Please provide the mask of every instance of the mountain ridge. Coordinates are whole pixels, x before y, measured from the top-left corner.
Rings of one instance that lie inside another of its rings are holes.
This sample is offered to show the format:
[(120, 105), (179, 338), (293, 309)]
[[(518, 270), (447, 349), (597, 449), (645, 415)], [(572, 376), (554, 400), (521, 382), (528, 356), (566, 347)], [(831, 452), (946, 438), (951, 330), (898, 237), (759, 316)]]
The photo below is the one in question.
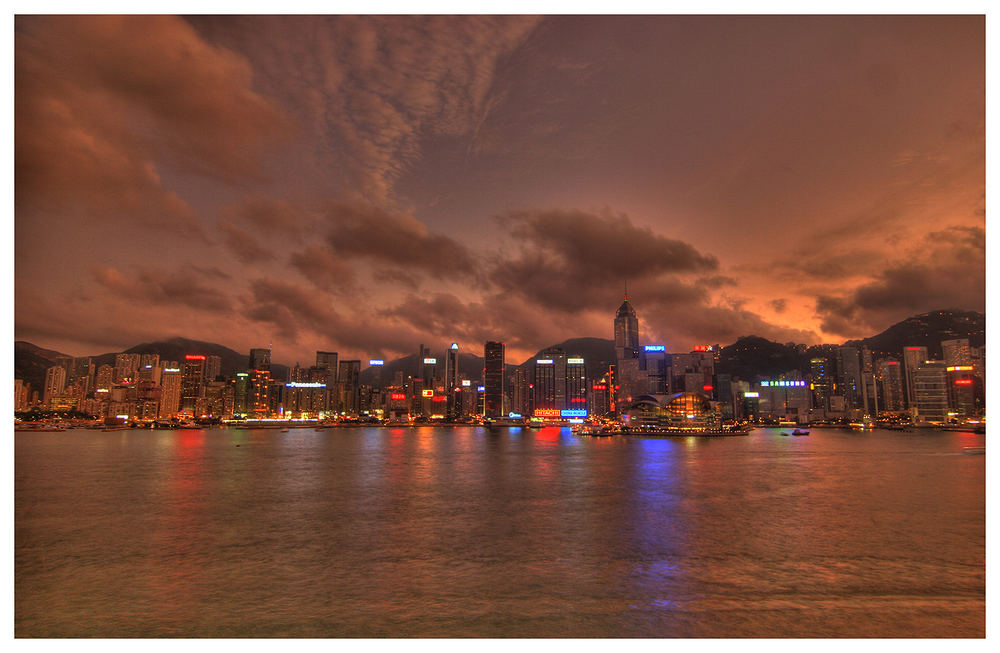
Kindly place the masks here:
[[(720, 350), (718, 371), (747, 378), (753, 374), (774, 376), (794, 370), (808, 372), (808, 358), (818, 355), (831, 356), (837, 346), (868, 346), (875, 356), (900, 356), (903, 346), (926, 346), (930, 357), (941, 357), (940, 341), (955, 338), (968, 338), (972, 347), (985, 345), (985, 314), (974, 311), (943, 309), (909, 317), (868, 338), (847, 341), (841, 345), (824, 344), (812, 346), (781, 344), (756, 335), (743, 336)], [(230, 377), (246, 368), (248, 356), (223, 345), (173, 336), (165, 340), (141, 343), (121, 352), (111, 352), (92, 356), (95, 365), (112, 364), (117, 353), (159, 353), (162, 360), (181, 360), (185, 354), (219, 355), (222, 360), (222, 373)], [(527, 369), (533, 360), (548, 349), (561, 348), (570, 356), (579, 355), (585, 358), (589, 378), (600, 376), (614, 358), (614, 342), (610, 339), (594, 337), (577, 337), (543, 348), (519, 364), (507, 363), (508, 374), (518, 368)], [(53, 364), (57, 357), (67, 355), (21, 340), (15, 340), (15, 377), (30, 382), (33, 389), (39, 389), (44, 382), (45, 369)], [(381, 371), (383, 383), (390, 381), (398, 370), (408, 375), (418, 375), (418, 353), (387, 361)], [(459, 352), (459, 372), (475, 380), (483, 368), (483, 358), (471, 353)], [(288, 379), (288, 366), (272, 362), (272, 376), (277, 379)], [(376, 367), (362, 369), (361, 381), (368, 384), (374, 379)], [(443, 374), (444, 360), (443, 353), (431, 354), (438, 359), (439, 373)]]

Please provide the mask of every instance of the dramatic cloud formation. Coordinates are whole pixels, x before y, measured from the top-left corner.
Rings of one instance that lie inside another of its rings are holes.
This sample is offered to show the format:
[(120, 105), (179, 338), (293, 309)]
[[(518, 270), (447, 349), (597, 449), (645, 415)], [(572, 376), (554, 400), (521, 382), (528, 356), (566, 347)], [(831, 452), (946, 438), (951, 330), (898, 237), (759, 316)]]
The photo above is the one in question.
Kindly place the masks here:
[(846, 296), (819, 296), (815, 307), (822, 320), (821, 327), (824, 332), (847, 338), (868, 336), (882, 325), (891, 323), (912, 315), (938, 309), (951, 308), (985, 310), (985, 232), (983, 228), (958, 226), (928, 234), (917, 250), (910, 253), (909, 257), (882, 270), (873, 281), (863, 283)]
[(15, 158), (18, 208), (82, 203), (92, 215), (124, 211), (155, 223), (195, 228), (196, 221), (187, 203), (173, 190), (164, 186), (157, 161), (228, 179), (254, 173), (261, 146), (285, 135), (291, 126), (276, 104), (251, 90), (252, 71), (245, 60), (232, 52), (206, 44), (183, 19), (163, 16), (85, 17), (21, 17), (16, 25)]
[(274, 344), (277, 362), (308, 361), (318, 348), (354, 357), (411, 353), (418, 344), (457, 341), (466, 352), (499, 337), (515, 362), (545, 345), (578, 336), (607, 337), (627, 283), (644, 338), (681, 351), (694, 344), (725, 344), (744, 334), (814, 343), (871, 335), (914, 313), (943, 308), (983, 309), (985, 254), (985, 20), (980, 16), (194, 16), (17, 16), (15, 25), (15, 336), (79, 356), (177, 335), (244, 348)]
[(452, 274), (468, 274), (473, 272), (475, 266), (471, 252), (463, 245), (447, 236), (429, 232), (426, 226), (410, 215), (384, 211), (373, 206), (355, 203), (351, 205), (342, 204), (331, 206), (326, 213), (328, 231), (326, 241), (331, 250), (344, 258), (366, 258), (382, 264), (407, 268), (426, 273), (437, 279)]

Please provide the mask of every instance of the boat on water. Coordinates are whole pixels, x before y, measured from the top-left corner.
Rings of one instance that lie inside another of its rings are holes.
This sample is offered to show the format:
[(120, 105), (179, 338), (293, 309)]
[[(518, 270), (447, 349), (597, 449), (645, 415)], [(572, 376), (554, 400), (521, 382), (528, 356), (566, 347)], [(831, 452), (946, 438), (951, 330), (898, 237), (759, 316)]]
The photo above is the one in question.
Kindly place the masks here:
[(963, 454), (976, 455), (985, 455), (986, 451), (985, 452), (985, 447), (963, 447)]
[(45, 423), (36, 423), (29, 422), (23, 423), (15, 424), (14, 432), (58, 432), (65, 431), (66, 427), (62, 425), (56, 425)]
[(661, 427), (657, 428), (638, 428), (621, 426), (623, 427), (604, 427), (592, 431), (588, 429), (582, 429), (576, 434), (593, 437), (621, 436), (632, 437), (709, 437), (744, 436), (749, 434), (749, 430), (740, 428), (715, 428), (693, 429)]
[(793, 436), (808, 436), (811, 432), (807, 430), (798, 429), (794, 429), (791, 434)]

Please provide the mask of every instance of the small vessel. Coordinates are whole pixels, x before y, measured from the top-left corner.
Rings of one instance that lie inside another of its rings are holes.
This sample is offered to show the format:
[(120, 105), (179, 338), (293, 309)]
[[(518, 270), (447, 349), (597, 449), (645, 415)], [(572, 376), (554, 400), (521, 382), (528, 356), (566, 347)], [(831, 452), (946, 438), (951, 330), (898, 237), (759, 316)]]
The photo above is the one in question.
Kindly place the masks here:
[(797, 428), (792, 431), (791, 435), (796, 436), (807, 436), (811, 433), (807, 430), (797, 429)]
[(976, 455), (985, 455), (986, 451), (985, 452), (985, 447), (963, 447), (963, 454)]
[(26, 422), (24, 423), (15, 424), (14, 432), (22, 432), (26, 431), (39, 432), (54, 432), (65, 431), (67, 427), (60, 425), (55, 425), (44, 423), (36, 423)]

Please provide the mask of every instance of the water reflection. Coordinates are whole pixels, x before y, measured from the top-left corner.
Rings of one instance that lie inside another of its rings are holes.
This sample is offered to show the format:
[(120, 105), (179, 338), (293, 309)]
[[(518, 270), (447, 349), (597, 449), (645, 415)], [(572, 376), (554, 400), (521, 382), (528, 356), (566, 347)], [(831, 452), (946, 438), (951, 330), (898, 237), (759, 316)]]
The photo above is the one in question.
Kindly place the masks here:
[(984, 631), (985, 457), (962, 455), (962, 446), (982, 446), (983, 435), (824, 432), (793, 439), (762, 430), (742, 438), (696, 439), (579, 438), (562, 430), (425, 429), (274, 430), (16, 434), (16, 631), (18, 635), (537, 636), (866, 636), (981, 635)]

